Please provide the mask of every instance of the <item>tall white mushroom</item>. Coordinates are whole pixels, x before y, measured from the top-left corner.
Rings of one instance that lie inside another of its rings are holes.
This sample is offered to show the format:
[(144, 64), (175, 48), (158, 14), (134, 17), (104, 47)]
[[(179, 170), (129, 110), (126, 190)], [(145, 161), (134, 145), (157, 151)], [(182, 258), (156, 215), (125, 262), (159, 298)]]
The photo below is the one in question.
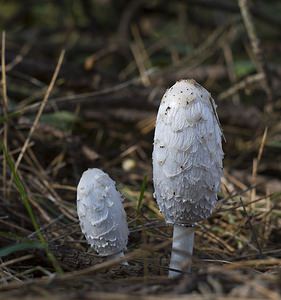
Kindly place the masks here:
[(210, 216), (216, 204), (223, 168), (222, 162), (223, 156), (221, 141), (222, 134), (216, 112), (216, 106), (209, 92), (194, 80), (180, 80), (167, 90), (162, 99), (157, 117), (154, 141), (153, 158), (153, 177), (156, 201), (167, 222), (174, 225), (172, 252), (171, 256), (169, 277), (174, 277), (181, 273), (176, 271), (191, 271), (191, 257), (193, 252), (194, 228), (195, 223)]
[(77, 192), (77, 210), (80, 223), (81, 229), (91, 247), (101, 256), (106, 256), (109, 258), (115, 258), (124, 256), (123, 252), (126, 248), (129, 233), (126, 218), (126, 214), (123, 207), (121, 194), (116, 190), (115, 183), (106, 173), (99, 169), (94, 168), (86, 170), (83, 174), (78, 185)]

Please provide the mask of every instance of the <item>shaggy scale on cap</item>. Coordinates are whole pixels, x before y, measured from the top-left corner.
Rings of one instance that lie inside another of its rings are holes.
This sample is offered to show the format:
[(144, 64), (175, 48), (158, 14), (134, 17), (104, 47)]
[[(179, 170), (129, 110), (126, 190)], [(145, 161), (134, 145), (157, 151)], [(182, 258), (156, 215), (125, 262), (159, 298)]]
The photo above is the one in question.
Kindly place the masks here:
[(222, 135), (215, 109), (215, 104), (209, 92), (194, 80), (182, 80), (175, 83), (171, 88), (167, 90), (162, 99), (159, 109), (157, 117), (154, 141), (153, 160), (153, 178), (155, 191), (154, 195), (156, 199), (161, 211), (164, 215), (167, 223), (182, 225), (191, 225), (210, 216), (217, 201), (217, 194), (219, 190), (223, 169), (222, 163), (223, 155), (221, 140)]
[(129, 234), (125, 211), (123, 207), (121, 194), (116, 190), (115, 183), (107, 174), (100, 170), (95, 168), (93, 169), (89, 169), (83, 173), (77, 188), (77, 210), (81, 228), (88, 242), (100, 256), (110, 256), (122, 252), (126, 247), (128, 240), (128, 234)]

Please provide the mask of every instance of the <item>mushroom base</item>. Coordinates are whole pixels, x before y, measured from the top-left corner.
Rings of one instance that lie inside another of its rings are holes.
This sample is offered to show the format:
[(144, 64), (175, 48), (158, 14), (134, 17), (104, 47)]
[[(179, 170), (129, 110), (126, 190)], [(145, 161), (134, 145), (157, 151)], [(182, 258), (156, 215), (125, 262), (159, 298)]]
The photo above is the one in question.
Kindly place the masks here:
[[(109, 256), (107, 256), (107, 260), (113, 260), (122, 259), (124, 257), (124, 253), (123, 251)], [(129, 265), (127, 261), (125, 260), (124, 259), (121, 263), (121, 265), (127, 266)]]

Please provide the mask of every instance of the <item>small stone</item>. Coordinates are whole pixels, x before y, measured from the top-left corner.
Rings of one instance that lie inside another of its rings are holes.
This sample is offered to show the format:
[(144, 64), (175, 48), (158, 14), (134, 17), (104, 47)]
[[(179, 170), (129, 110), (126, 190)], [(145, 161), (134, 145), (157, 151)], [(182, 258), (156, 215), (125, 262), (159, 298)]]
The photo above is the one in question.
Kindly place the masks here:
[(124, 159), (122, 162), (122, 169), (127, 172), (131, 171), (132, 170), (136, 167), (136, 163), (135, 160), (134, 160), (130, 158), (126, 158), (128, 159)]

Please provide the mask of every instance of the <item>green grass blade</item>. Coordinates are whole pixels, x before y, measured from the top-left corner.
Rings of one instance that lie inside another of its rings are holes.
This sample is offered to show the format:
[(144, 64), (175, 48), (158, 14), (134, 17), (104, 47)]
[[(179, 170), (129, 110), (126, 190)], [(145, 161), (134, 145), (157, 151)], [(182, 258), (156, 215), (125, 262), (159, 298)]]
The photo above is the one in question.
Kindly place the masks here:
[(30, 241), (28, 242), (18, 243), (10, 246), (4, 247), (0, 249), (0, 257), (3, 257), (9, 255), (18, 251), (21, 251), (31, 249), (42, 249), (44, 248), (44, 244), (43, 246), (42, 243), (34, 241)]
[(47, 243), (43, 235), (40, 230), (40, 228), (37, 222), (31, 206), (30, 204), (28, 195), (22, 182), (15, 168), (15, 165), (12, 159), (4, 145), (2, 141), (1, 140), (0, 145), (3, 151), (3, 153), (7, 161), (9, 167), (12, 174), (14, 183), (20, 195), (20, 197), (27, 211), (33, 226), (35, 230), (39, 240), (41, 244), (46, 250), (46, 254), (53, 266), (56, 271), (57, 272), (61, 274), (63, 272), (57, 261), (52, 253), (48, 250)]
[(3, 124), (11, 119), (15, 117), (19, 117), (21, 114), (21, 112), (11, 112), (6, 115), (8, 116), (0, 116), (0, 124)]

